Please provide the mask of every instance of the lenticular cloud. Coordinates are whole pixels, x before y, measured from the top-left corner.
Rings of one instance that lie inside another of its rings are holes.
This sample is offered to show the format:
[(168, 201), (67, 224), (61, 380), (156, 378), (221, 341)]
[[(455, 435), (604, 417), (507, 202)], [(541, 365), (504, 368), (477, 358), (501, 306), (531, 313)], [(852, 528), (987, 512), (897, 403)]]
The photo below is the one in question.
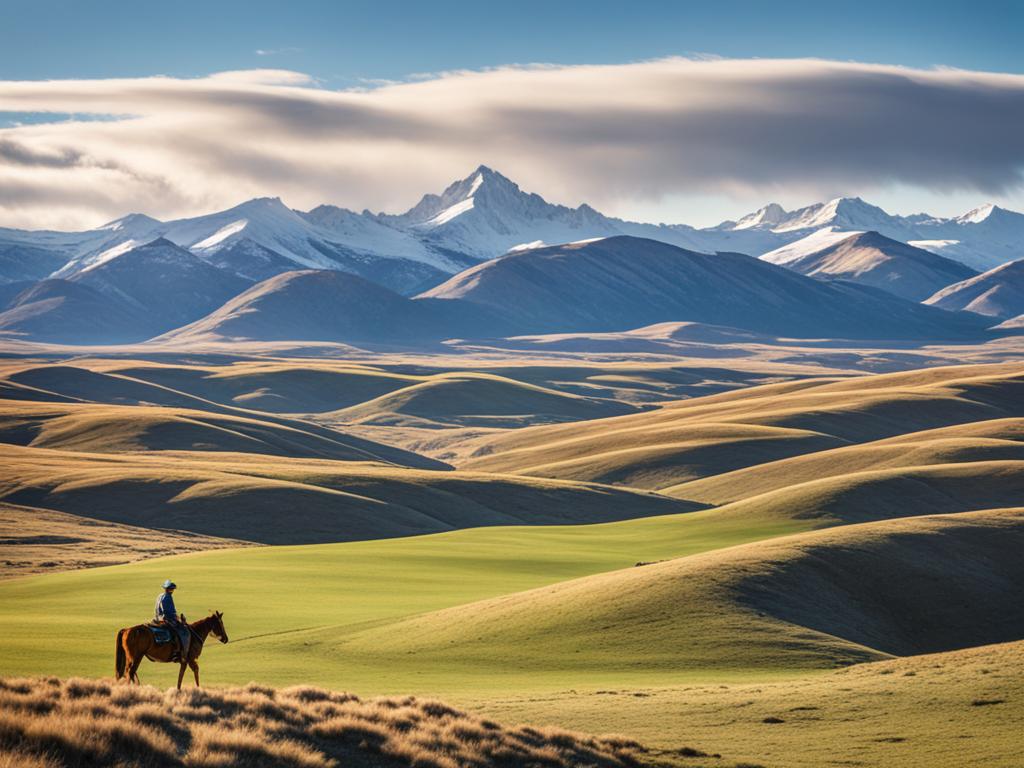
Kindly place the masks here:
[(1024, 76), (953, 70), (927, 70), (814, 60), (665, 60), (613, 66), (520, 67), (443, 73), (431, 79), (359, 91), (327, 91), (305, 74), (274, 69), (223, 73), (197, 79), (158, 77), (136, 79), (0, 82), (0, 102), (8, 114), (28, 114), (33, 121), (0, 129), (0, 223), (16, 226), (91, 226), (134, 209), (165, 218), (227, 206), (257, 195), (279, 195), (298, 208), (324, 202), (389, 209), (407, 206), (422, 189), (437, 187), (483, 162), (511, 173), (527, 187), (566, 201), (652, 198), (678, 192), (747, 193), (784, 187), (814, 194), (827, 190), (898, 184), (944, 190), (975, 190), (997, 194), (1020, 187), (1024, 170)]

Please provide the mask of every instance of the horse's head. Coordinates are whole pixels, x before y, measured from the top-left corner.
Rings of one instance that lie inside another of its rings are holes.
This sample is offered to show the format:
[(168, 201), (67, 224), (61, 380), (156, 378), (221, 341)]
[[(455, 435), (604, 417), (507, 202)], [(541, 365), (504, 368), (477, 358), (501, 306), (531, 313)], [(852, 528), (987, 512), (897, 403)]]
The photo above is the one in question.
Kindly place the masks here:
[(223, 614), (218, 611), (214, 611), (212, 618), (214, 620), (212, 632), (223, 643), (228, 643), (228, 636), (223, 621)]

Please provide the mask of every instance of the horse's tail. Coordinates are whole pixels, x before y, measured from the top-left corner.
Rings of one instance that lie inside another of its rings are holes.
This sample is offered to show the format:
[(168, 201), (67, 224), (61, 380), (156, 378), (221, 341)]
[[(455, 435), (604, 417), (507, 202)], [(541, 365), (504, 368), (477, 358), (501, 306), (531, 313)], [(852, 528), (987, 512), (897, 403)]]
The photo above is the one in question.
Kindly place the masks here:
[(126, 655), (122, 639), (127, 630), (122, 629), (117, 632), (116, 641), (115, 667), (116, 675), (116, 679), (120, 680), (125, 675), (126, 669)]

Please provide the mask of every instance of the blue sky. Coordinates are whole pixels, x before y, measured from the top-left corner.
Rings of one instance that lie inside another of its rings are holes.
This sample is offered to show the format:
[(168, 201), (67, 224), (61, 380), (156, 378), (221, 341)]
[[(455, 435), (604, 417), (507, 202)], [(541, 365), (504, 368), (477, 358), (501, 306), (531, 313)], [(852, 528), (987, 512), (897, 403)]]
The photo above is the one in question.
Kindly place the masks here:
[(184, 2), (5, 0), (0, 36), (0, 74), (4, 79), (89, 78), (153, 75), (197, 76), (223, 70), (273, 65), (303, 71), (336, 85), (378, 78), (399, 79), (415, 73), (519, 63), (618, 63), (665, 56), (707, 53), (729, 57), (815, 57), (927, 67), (939, 65), (1013, 73), (1024, 72), (1024, 3), (1017, 2), (826, 2), (652, 2), (648, 0), (571, 2), (520, 0), (516, 2), (303, 2), (231, 1)]
[[(1023, 210), (1024, 146), (1018, 137), (1024, 80), (1024, 2), (551, 2), (220, 2), (75, 2), (0, 0), (0, 225), (74, 227), (112, 218), (129, 208), (162, 217), (189, 215), (258, 195), (279, 195), (296, 208), (327, 201), (355, 208), (398, 210), (485, 162), (558, 203), (590, 202), (607, 213), (644, 220), (711, 224), (775, 200), (790, 208), (831, 196), (860, 195), (894, 212), (952, 215), (989, 200)], [(709, 97), (718, 81), (682, 63), (669, 75), (636, 64), (668, 57), (748, 60), (739, 78), (726, 76), (720, 103)], [(899, 72), (807, 66), (805, 72), (773, 74), (772, 59), (807, 58), (912, 67), (910, 88)], [(550, 72), (472, 77), (437, 74), (535, 64), (559, 65)], [(278, 69), (296, 74), (245, 75), (227, 85), (212, 73)], [(963, 68), (985, 76), (929, 78), (936, 68)], [(383, 89), (379, 98), (349, 99), (351, 89)], [(381, 105), (402, 120), (376, 123)], [(775, 113), (786, 103), (792, 125), (780, 123)], [(619, 65), (595, 73), (579, 65)], [(71, 86), (45, 85), (44, 80), (72, 80)], [(159, 89), (144, 78), (167, 76)], [(388, 82), (419, 84), (389, 90)], [(13, 81), (40, 81), (36, 88)]]

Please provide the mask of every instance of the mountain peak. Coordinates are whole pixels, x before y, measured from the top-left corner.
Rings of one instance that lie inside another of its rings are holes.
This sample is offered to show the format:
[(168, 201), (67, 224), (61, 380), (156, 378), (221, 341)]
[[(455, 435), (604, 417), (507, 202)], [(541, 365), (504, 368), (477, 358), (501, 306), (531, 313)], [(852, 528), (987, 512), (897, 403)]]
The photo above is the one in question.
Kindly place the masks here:
[(162, 248), (167, 247), (187, 252), (182, 248), (165, 237), (161, 236), (153, 240), (138, 246), (134, 250)]
[(960, 216), (955, 220), (961, 223), (980, 223), (992, 217), (997, 211), (1001, 213), (1002, 209), (991, 203), (987, 203)]
[(283, 202), (280, 197), (259, 197), (248, 200), (236, 206), (235, 210), (290, 210)]
[(466, 196), (474, 196), (482, 190), (502, 190), (520, 192), (519, 186), (509, 178), (485, 165), (480, 165), (472, 174), (454, 185), (465, 191)]
[(125, 230), (135, 230), (159, 226), (162, 222), (145, 214), (139, 213), (131, 213), (102, 225), (97, 229), (115, 232)]
[(789, 213), (780, 205), (773, 202), (752, 213), (741, 218), (732, 229), (748, 229), (758, 227), (770, 227), (780, 224)]

